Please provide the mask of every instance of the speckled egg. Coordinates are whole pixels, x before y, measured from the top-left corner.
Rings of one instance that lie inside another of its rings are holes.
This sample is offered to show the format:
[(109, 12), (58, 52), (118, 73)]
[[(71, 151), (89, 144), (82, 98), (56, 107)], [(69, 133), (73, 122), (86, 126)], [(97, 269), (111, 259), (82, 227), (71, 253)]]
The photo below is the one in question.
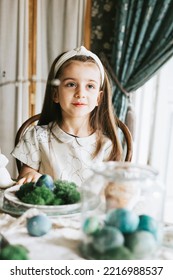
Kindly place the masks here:
[(146, 258), (147, 256), (151, 256), (153, 252), (155, 252), (157, 245), (156, 239), (154, 237), (152, 233), (145, 231), (136, 231), (136, 232), (129, 234), (125, 237), (125, 244), (131, 251), (135, 256), (138, 259)]
[(108, 212), (106, 218), (106, 224), (112, 226), (116, 227), (123, 233), (130, 233), (134, 232), (137, 228), (139, 223), (139, 218), (137, 214), (133, 212), (123, 208), (119, 209), (115, 209)]
[(50, 175), (46, 174), (43, 174), (37, 181), (35, 185), (37, 187), (45, 186), (51, 190), (55, 189), (54, 188), (54, 183), (53, 179)]
[(82, 228), (84, 233), (88, 235), (97, 233), (100, 228), (100, 222), (97, 216), (92, 216), (87, 218), (86, 218), (83, 224), (83, 227)]
[(155, 238), (157, 236), (158, 228), (158, 222), (152, 217), (148, 215), (140, 215), (139, 217), (139, 221), (138, 230), (145, 230), (151, 232), (153, 235), (154, 233)]
[(112, 227), (106, 226), (105, 225), (93, 238), (93, 248), (98, 251), (98, 252), (103, 253), (108, 250), (118, 247), (123, 245), (124, 241), (124, 237), (122, 233), (117, 229)]
[(51, 224), (52, 226), (50, 219), (45, 215), (37, 215), (27, 219), (26, 228), (27, 226), (28, 233), (32, 236), (36, 236), (38, 237), (44, 235), (49, 232), (50, 228), (51, 230)]

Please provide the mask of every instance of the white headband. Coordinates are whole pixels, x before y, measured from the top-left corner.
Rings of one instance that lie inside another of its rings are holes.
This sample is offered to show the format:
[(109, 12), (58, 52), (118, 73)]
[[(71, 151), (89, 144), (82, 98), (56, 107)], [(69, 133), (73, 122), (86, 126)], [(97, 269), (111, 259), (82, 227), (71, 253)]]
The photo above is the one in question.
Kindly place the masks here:
[(85, 48), (86, 47), (82, 46), (78, 48), (76, 48), (67, 52), (63, 55), (60, 58), (55, 65), (54, 72), (54, 76), (55, 76), (60, 67), (69, 59), (75, 56), (79, 56), (81, 55), (93, 58), (97, 64), (100, 70), (101, 76), (101, 85), (103, 85), (104, 79), (104, 69), (102, 64), (98, 56)]

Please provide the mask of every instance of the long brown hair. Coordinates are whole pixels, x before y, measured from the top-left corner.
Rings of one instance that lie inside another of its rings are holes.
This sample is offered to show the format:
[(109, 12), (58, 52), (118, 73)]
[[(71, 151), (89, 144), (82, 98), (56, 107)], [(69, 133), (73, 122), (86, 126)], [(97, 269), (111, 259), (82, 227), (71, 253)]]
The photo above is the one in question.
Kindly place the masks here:
[[(101, 148), (103, 141), (103, 135), (107, 136), (112, 142), (113, 146), (112, 150), (107, 160), (118, 161), (122, 159), (122, 148), (118, 137), (117, 124), (117, 118), (115, 113), (113, 109), (112, 100), (112, 92), (109, 78), (105, 68), (104, 67), (105, 72), (105, 76), (103, 85), (100, 89), (102, 92), (99, 102), (98, 106), (94, 108), (94, 109), (90, 114), (90, 125), (93, 130), (97, 132), (97, 142), (96, 149), (93, 156), (94, 158), (98, 154)], [(54, 72), (55, 64), (63, 54), (62, 54), (56, 58), (52, 64), (48, 77), (47, 82), (44, 101), (42, 110), (41, 115), (39, 121), (39, 125), (45, 125), (51, 123), (49, 122), (54, 122), (61, 123), (62, 119), (61, 109), (60, 105), (54, 102), (53, 98), (57, 88), (52, 82), (56, 79), (58, 79), (69, 62), (75, 60), (83, 62), (91, 62), (97, 64), (93, 58), (85, 56), (75, 56), (66, 61), (60, 68), (55, 76)]]

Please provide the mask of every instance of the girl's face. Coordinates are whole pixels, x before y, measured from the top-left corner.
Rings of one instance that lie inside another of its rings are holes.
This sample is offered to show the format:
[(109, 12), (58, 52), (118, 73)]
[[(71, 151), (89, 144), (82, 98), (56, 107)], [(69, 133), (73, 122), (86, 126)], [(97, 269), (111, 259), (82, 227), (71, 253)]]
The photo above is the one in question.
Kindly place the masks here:
[(54, 98), (54, 103), (59, 103), (62, 111), (62, 117), (80, 118), (88, 116), (89, 117), (90, 112), (98, 105), (100, 94), (100, 85), (101, 81), (100, 76), (100, 71), (96, 64), (89, 62), (73, 61), (64, 68), (62, 75), (58, 78), (60, 79), (60, 84), (58, 88), (57, 92)]

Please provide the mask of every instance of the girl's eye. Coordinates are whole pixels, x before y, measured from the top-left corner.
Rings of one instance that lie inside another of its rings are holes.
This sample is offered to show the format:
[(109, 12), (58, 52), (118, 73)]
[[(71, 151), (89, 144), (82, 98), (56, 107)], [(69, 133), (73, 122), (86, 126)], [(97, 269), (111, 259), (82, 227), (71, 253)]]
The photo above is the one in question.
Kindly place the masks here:
[(95, 87), (91, 84), (89, 84), (88, 87), (90, 89), (94, 89)]
[(66, 84), (66, 87), (76, 87), (76, 84), (72, 82), (70, 82)]

